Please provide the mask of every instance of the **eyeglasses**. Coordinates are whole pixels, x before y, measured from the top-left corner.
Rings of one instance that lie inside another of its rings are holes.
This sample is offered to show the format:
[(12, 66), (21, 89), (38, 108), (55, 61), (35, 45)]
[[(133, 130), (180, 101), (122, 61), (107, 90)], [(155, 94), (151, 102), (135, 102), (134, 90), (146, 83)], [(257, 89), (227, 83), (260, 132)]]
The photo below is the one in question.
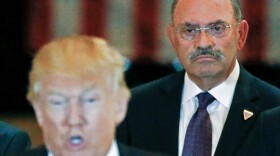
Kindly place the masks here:
[(226, 36), (228, 33), (228, 28), (232, 28), (232, 25), (231, 25), (224, 23), (214, 23), (216, 24), (211, 24), (207, 26), (203, 27), (200, 27), (192, 25), (181, 24), (179, 25), (174, 29), (176, 33), (179, 33), (182, 38), (186, 40), (192, 40), (196, 38), (201, 32), (203, 30), (215, 37), (217, 38), (221, 38)]

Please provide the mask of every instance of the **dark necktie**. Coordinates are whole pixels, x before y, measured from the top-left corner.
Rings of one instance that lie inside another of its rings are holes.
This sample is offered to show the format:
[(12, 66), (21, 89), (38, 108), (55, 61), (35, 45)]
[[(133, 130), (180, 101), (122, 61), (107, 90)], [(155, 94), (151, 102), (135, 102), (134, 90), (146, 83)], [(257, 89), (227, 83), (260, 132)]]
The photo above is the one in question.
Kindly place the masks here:
[(211, 156), (212, 144), (212, 128), (210, 118), (208, 113), (206, 109), (208, 105), (214, 101), (215, 99), (212, 95), (207, 92), (204, 92), (197, 95), (199, 102), (199, 106), (197, 110), (193, 116), (192, 117), (189, 123), (186, 134), (185, 139), (182, 156)]

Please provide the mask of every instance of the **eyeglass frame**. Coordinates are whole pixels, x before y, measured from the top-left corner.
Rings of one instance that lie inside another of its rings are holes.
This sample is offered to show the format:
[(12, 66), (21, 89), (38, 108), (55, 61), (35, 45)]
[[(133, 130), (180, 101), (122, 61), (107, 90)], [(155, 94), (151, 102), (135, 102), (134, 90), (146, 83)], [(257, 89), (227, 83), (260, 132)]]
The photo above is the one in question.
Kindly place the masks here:
[[(222, 38), (226, 36), (227, 34), (220, 36), (216, 35), (210, 32), (211, 28), (213, 28), (217, 25), (221, 24), (224, 25), (225, 31), (228, 28), (232, 28), (233, 25), (229, 24), (226, 23), (226, 22), (218, 20), (219, 21), (217, 21), (213, 23), (211, 23), (203, 27), (197, 27), (197, 26), (190, 23), (186, 23), (180, 24), (175, 27), (174, 28), (174, 24), (172, 24), (172, 25), (174, 32), (178, 33), (181, 37), (182, 39), (186, 40), (190, 40), (190, 41), (195, 39), (199, 34), (201, 34), (202, 29), (203, 30), (212, 36), (218, 38)], [(189, 38), (183, 37), (184, 28), (188, 27), (188, 25), (191, 26), (193, 26), (194, 30), (196, 31), (194, 36)], [(233, 24), (235, 25), (239, 24), (239, 22), (235, 23), (237, 24)]]

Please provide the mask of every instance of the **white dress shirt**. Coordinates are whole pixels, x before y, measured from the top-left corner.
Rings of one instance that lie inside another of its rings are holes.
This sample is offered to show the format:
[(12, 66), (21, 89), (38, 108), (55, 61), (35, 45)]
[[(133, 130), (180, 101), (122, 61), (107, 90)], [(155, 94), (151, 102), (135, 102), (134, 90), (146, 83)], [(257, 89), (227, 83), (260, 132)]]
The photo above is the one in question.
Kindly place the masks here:
[[(116, 142), (115, 139), (112, 143), (112, 144), (109, 151), (106, 156), (119, 156), (119, 150)], [(48, 151), (48, 156), (54, 156), (52, 153)]]
[[(239, 76), (240, 70), (239, 65), (236, 59), (236, 64), (233, 70), (227, 79), (223, 82), (217, 86), (208, 91), (211, 95), (215, 97), (215, 100), (207, 107), (207, 111), (209, 114), (212, 126), (212, 156), (214, 155), (223, 127), (231, 105), (236, 84)], [(186, 132), (189, 122), (196, 111), (198, 107), (198, 99), (196, 95), (204, 91), (199, 88), (195, 83), (191, 81), (186, 72), (185, 75), (184, 84), (182, 96), (180, 116), (179, 127), (179, 145), (178, 152), (179, 156), (183, 155), (182, 154)]]

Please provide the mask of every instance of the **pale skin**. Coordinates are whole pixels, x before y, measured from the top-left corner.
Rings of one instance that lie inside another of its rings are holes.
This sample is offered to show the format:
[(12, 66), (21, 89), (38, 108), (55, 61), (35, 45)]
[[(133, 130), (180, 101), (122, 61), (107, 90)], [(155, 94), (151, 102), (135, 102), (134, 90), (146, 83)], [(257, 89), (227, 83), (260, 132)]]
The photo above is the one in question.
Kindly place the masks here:
[[(237, 53), (241, 51), (246, 41), (249, 28), (247, 21), (243, 20), (238, 23), (235, 19), (233, 9), (230, 0), (179, 0), (174, 11), (174, 15), (173, 24), (167, 27), (167, 34), (176, 54), (187, 73), (190, 79), (199, 86), (202, 90), (207, 91), (226, 80), (229, 75), (232, 71), (236, 63)], [(179, 34), (174, 31), (174, 27), (179, 24), (185, 23), (189, 23), (197, 25), (201, 27), (205, 26), (211, 23), (217, 22), (218, 21), (222, 21), (233, 26), (231, 27), (226, 36), (220, 38), (216, 38), (204, 31), (192, 40), (184, 40)], [(188, 55), (199, 47), (201, 48), (205, 48), (209, 47), (214, 50), (220, 50), (224, 55), (223, 59), (219, 60), (212, 56), (207, 55), (199, 56), (195, 59), (191, 61), (188, 59)]]
[[(109, 150), (113, 141), (116, 127), (123, 119), (125, 115), (127, 106), (128, 97), (121, 94), (121, 92), (112, 92), (112, 84), (108, 83), (109, 81), (102, 76), (92, 76), (79, 78), (67, 77), (60, 75), (50, 75), (42, 78), (41, 83), (42, 88), (37, 98), (33, 104), (38, 122), (43, 131), (44, 140), (48, 149), (56, 156), (79, 156), (83, 155), (88, 156), (94, 155), (99, 156), (104, 156)], [(76, 137), (82, 140), (76, 139), (72, 139)]]

